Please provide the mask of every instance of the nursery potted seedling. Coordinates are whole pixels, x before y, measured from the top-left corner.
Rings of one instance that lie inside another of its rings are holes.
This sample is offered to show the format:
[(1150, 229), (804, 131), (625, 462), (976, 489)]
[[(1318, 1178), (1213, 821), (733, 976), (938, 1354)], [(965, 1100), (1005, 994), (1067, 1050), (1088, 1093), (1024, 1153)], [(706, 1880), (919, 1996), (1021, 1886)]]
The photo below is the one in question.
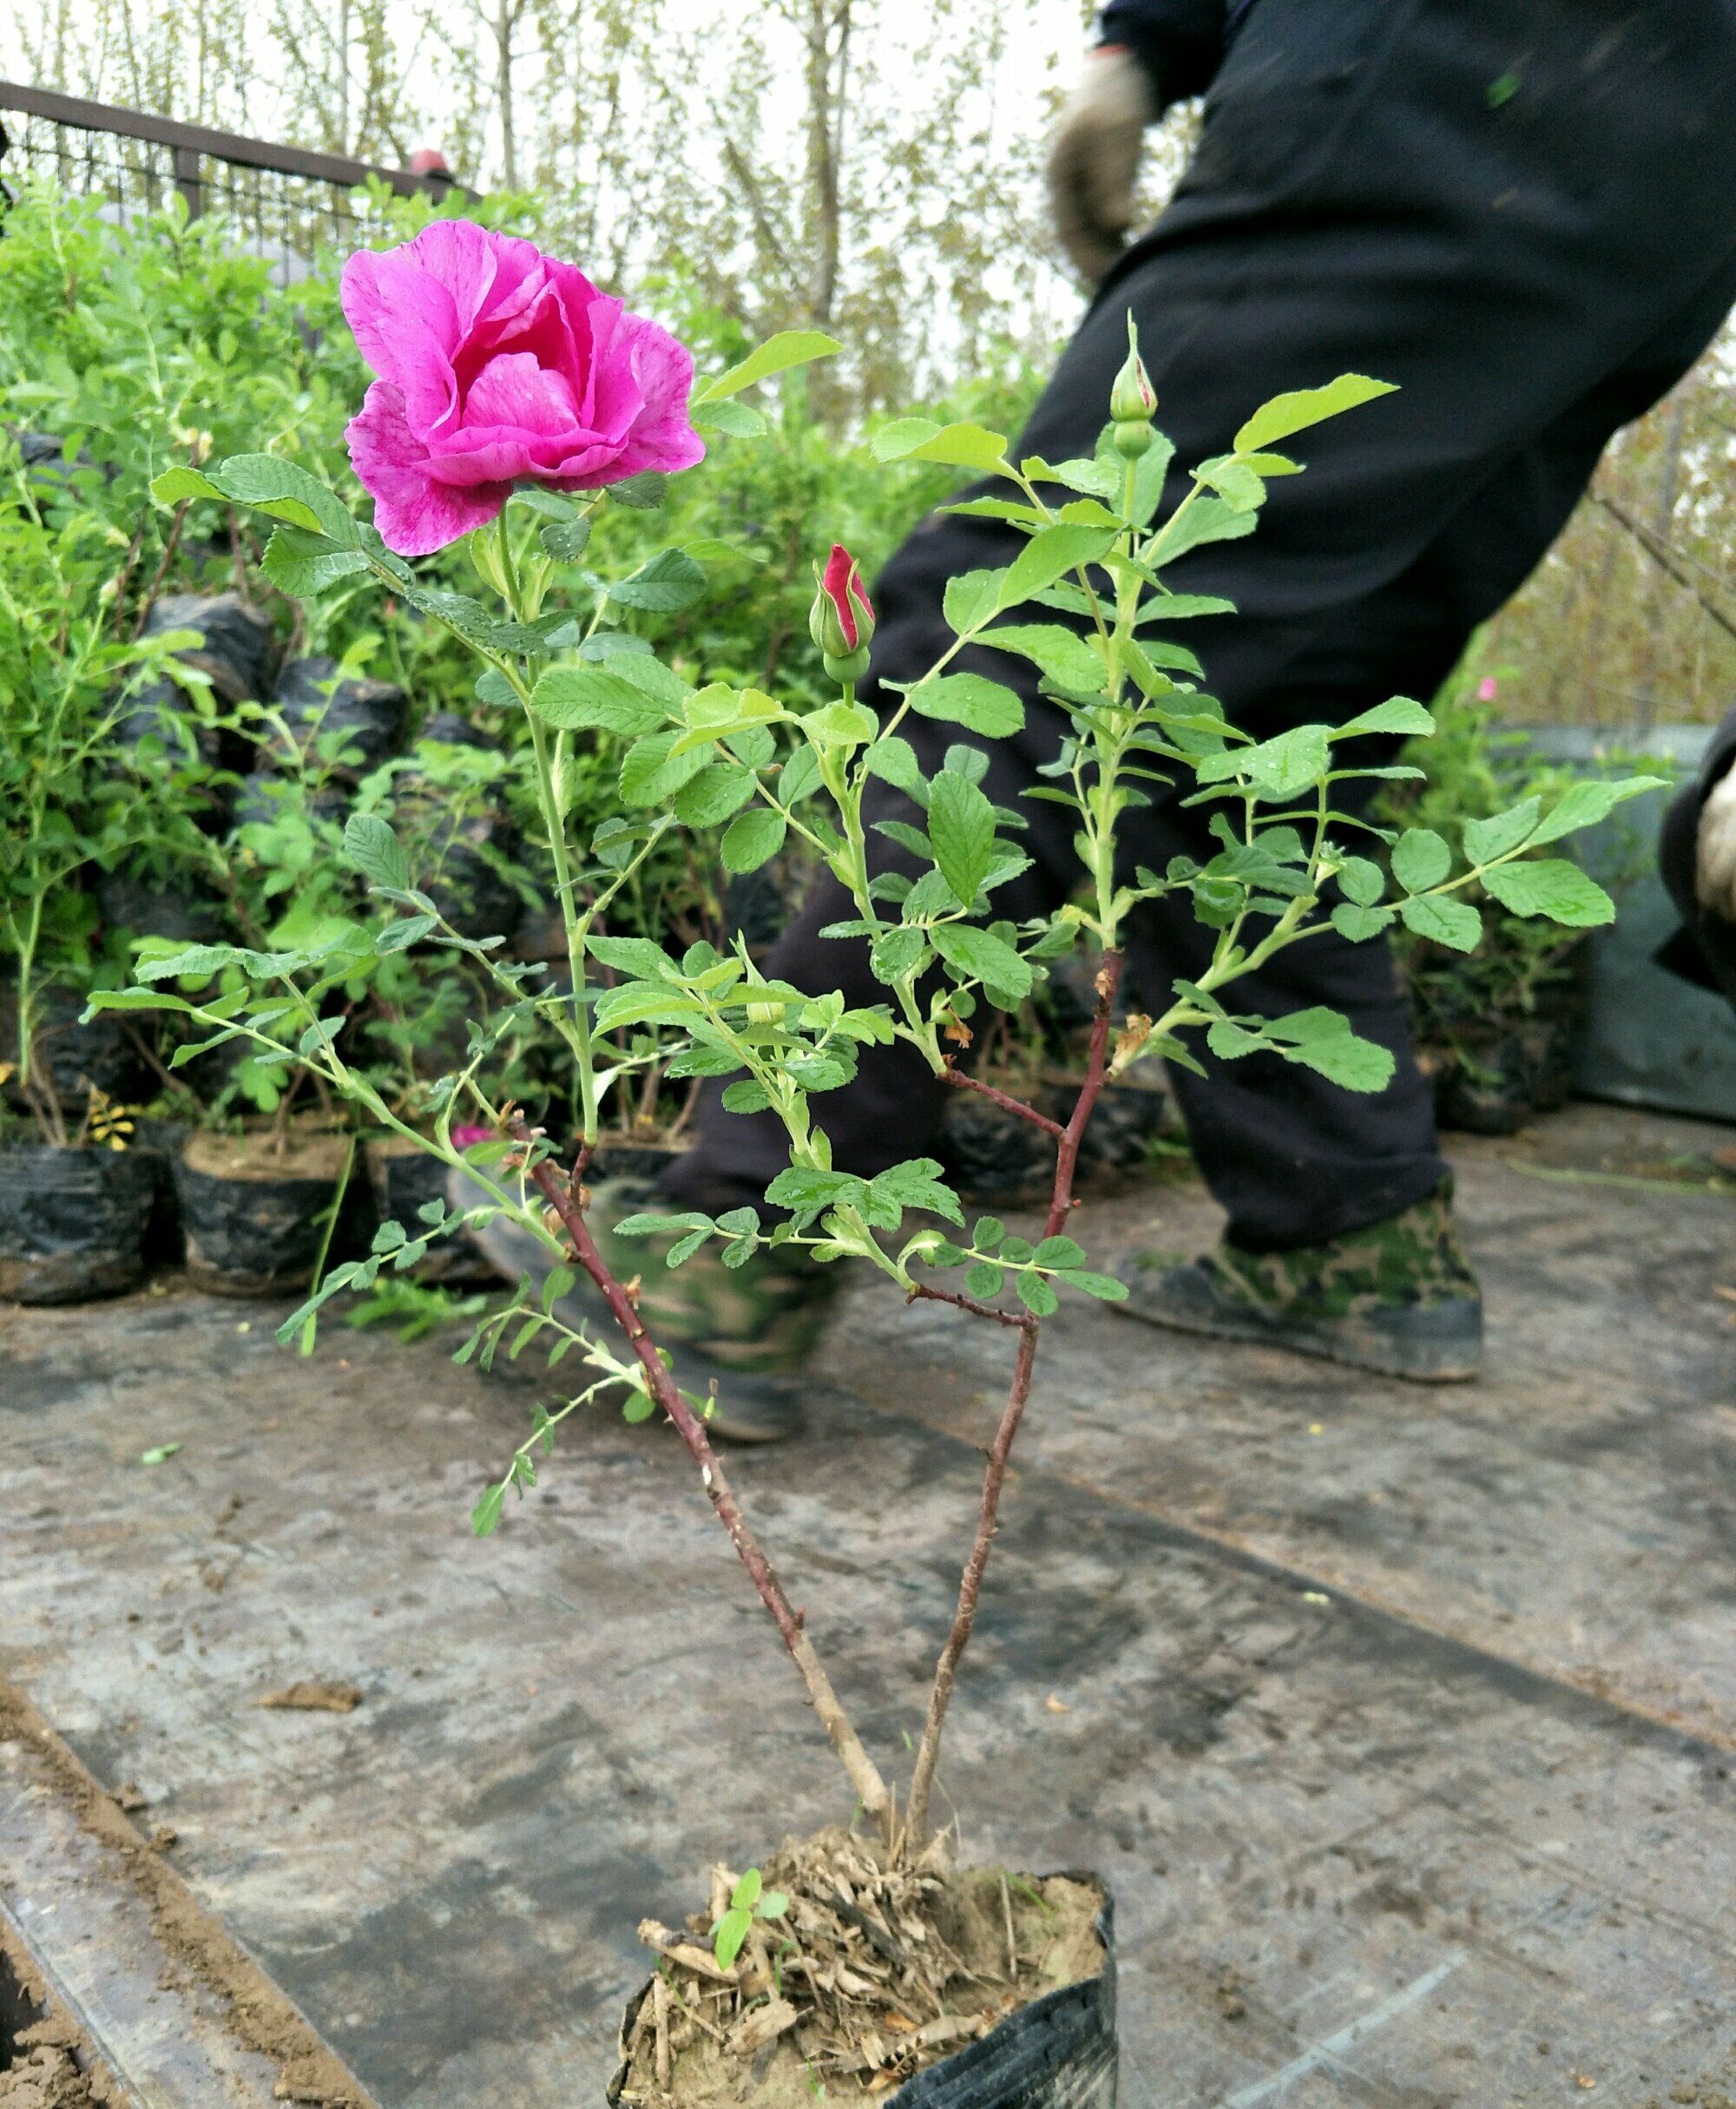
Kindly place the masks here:
[(142, 1272), (142, 1243), (157, 1187), (157, 1159), (133, 1147), (125, 1106), (144, 1081), (139, 1053), (122, 1017), (81, 1021), (84, 995), (104, 973), (101, 910), (80, 876), (115, 872), (152, 828), (141, 785), (114, 772), (114, 743), (140, 687), (151, 681), (187, 635), (168, 631), (141, 641), (117, 636), (104, 586), (114, 556), (101, 522), (82, 516), (53, 527), (43, 519), (43, 496), (8, 442), (0, 445), (0, 1295), (36, 1302), (70, 1301), (131, 1287)]
[[(656, 1971), (630, 2010), (614, 2100), (667, 2109), (880, 2097), (913, 2109), (1099, 2109), (1115, 2099), (1113, 1971), (1100, 1884), (954, 1869), (930, 1815), (947, 1717), (974, 1624), (1045, 1321), (1067, 1295), (1113, 1301), (1126, 1291), (1077, 1242), (1074, 1187), (1082, 1142), (1107, 1081), (1157, 1056), (1187, 1062), (1196, 1032), (1226, 1061), (1262, 1050), (1361, 1091), (1384, 1084), (1391, 1058), (1324, 1009), (1269, 1021), (1235, 1008), (1242, 976), (1325, 923), (1363, 941), (1401, 917), (1468, 949), (1480, 929), (1465, 890), (1634, 789), (1581, 785), (1548, 814), (1529, 805), (1477, 825), (1467, 861), (1425, 830), (1399, 842), (1389, 885), (1334, 795), (1431, 720), (1410, 700), (1255, 742), (1188, 679), (1166, 627), (1198, 608), (1163, 581), (1180, 551), (1246, 529), (1290, 437), (1385, 391), (1357, 375), (1268, 403), (1172, 490), (1149, 385), (1133, 345), (1092, 460), (1014, 460), (998, 433), (904, 419), (878, 436), (883, 457), (952, 465), (994, 479), (964, 509), (991, 512), (1025, 538), (1010, 564), (955, 579), (945, 602), (954, 641), (878, 715), (858, 699), (873, 614), (849, 555), (832, 550), (812, 610), (831, 693), (796, 708), (762, 687), (690, 680), (614, 628), (617, 611), (684, 606), (706, 590), (701, 562), (674, 547), (614, 580), (584, 566), (596, 509), (700, 460), (699, 428), (749, 437), (766, 426), (742, 391), (835, 345), (810, 334), (782, 337), (696, 391), (682, 348), (534, 247), (453, 223), (347, 267), (345, 308), (380, 378), (350, 431), (354, 463), (377, 501), (372, 528), (292, 463), (258, 455), (161, 479), (160, 498), (251, 504), (279, 521), (266, 565), (286, 592), (366, 575), (464, 641), (490, 694), (523, 712), (567, 959), (561, 982), (446, 925), (382, 817), (353, 817), (346, 842), (384, 919), (268, 949), (202, 947), (152, 960), (127, 1002), (157, 1002), (271, 1061), (302, 1062), (378, 1126), (417, 1141), (452, 1172), (458, 1204), (382, 1226), (369, 1258), (334, 1268), (282, 1332), (300, 1338), (326, 1298), (411, 1268), (452, 1224), (513, 1232), (536, 1259), (507, 1304), (483, 1318), (459, 1359), (537, 1352), (568, 1386), (477, 1507), (476, 1528), (492, 1531), (511, 1492), (535, 1483), (568, 1416), (605, 1406), (671, 1426), (779, 1636), (843, 1771), (837, 1826), (714, 1876), (687, 1928), (641, 1926)], [(683, 1350), (657, 1339), (655, 1276), (703, 1252), (724, 1266), (863, 1267), (900, 1298), (932, 1300), (1007, 1334), (1016, 1353), (955, 1603), (902, 1791), (869, 1750), (711, 1441), (712, 1397), (683, 1387)], [(869, 1179), (832, 1163), (825, 1107), (868, 1046), (902, 1041), (949, 1089), (989, 1093), (957, 1058), (984, 1017), (1016, 1008), (1061, 956), (1088, 955), (1092, 1015), (1083, 1075), (1066, 1117), (1012, 1105), (1053, 1150), (1045, 1220), (1031, 1238), (966, 1214), (933, 1159), (908, 1160)], [(675, 834), (722, 824), (725, 866), (750, 872), (799, 837), (847, 890), (885, 999), (867, 1007), (766, 977), (746, 946), (603, 935), (612, 902)], [(611, 1102), (649, 1073), (726, 1079), (726, 1106), (779, 1121), (790, 1150), (760, 1210), (639, 1209), (589, 1175)], [(384, 950), (426, 943), (464, 953), (494, 984), (464, 1060), (431, 1094), (431, 1130), (403, 1121), (370, 1081), (347, 1033), (340, 990)], [(1067, 727), (1042, 792), (1070, 809), (1080, 856), (1080, 892), (1058, 915), (1023, 923), (996, 916), (995, 895), (1023, 869), (1022, 818), (985, 795), (986, 746), (1020, 730), (1026, 706), (1011, 687), (954, 663), (969, 644), (1030, 661)], [(1187, 899), (1213, 937), (1208, 965), (1116, 1022), (1127, 920), (1163, 895)], [(528, 1015), (549, 1020), (570, 1054), (580, 1117), (570, 1155), (507, 1100), (494, 1078), (496, 1048)], [(1149, 781), (1175, 781), (1215, 806), (1219, 855), (1155, 872), (1117, 861), (1120, 817)], [(607, 739), (619, 756), (619, 810), (575, 840), (568, 827), (575, 756)], [(1534, 911), (1590, 913), (1581, 875), (1547, 858), (1527, 866)], [(409, 561), (467, 538), (479, 595), (430, 587)], [(869, 839), (883, 786), (903, 795), (896, 869)], [(959, 729), (938, 767), (924, 766), (903, 732), (923, 718)], [(191, 987), (213, 975), (233, 990), (215, 1004)], [(502, 429), (535, 394), (536, 417)]]

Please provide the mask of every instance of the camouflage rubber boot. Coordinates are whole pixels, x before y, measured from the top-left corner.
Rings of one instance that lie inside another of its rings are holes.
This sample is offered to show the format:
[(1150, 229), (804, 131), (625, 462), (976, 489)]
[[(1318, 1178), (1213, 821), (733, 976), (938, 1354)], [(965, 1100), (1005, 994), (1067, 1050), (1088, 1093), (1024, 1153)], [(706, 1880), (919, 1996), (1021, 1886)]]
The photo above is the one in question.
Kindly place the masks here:
[[(708, 1432), (738, 1442), (777, 1441), (799, 1431), (804, 1383), (798, 1376), (821, 1331), (838, 1276), (793, 1250), (757, 1253), (739, 1269), (724, 1268), (714, 1242), (673, 1271), (663, 1261), (673, 1238), (620, 1238), (614, 1225), (637, 1212), (672, 1212), (667, 1196), (644, 1180), (620, 1177), (594, 1186), (585, 1216), (600, 1253), (618, 1281), (638, 1282), (638, 1307), (652, 1337), (667, 1352), (681, 1389), (700, 1399), (717, 1386)], [(510, 1219), (501, 1217), (467, 1235), (494, 1267), (510, 1281), (528, 1275), (538, 1291), (558, 1262), (544, 1244)], [(609, 1337), (615, 1323), (600, 1291), (583, 1274), (555, 1307), (556, 1316)], [(471, 1207), (487, 1197), (476, 1183), (455, 1171), (449, 1179), (448, 1199), (453, 1207)]]
[(1130, 1297), (1110, 1309), (1172, 1329), (1282, 1347), (1412, 1381), (1440, 1383), (1474, 1378), (1480, 1371), (1483, 1311), (1478, 1284), (1460, 1245), (1451, 1214), (1450, 1179), (1430, 1196), (1390, 1219), (1315, 1246), (1266, 1254), (1252, 1254), (1225, 1241), (1215, 1252), (1178, 1265), (1160, 1253), (1141, 1253), (1123, 1272)]

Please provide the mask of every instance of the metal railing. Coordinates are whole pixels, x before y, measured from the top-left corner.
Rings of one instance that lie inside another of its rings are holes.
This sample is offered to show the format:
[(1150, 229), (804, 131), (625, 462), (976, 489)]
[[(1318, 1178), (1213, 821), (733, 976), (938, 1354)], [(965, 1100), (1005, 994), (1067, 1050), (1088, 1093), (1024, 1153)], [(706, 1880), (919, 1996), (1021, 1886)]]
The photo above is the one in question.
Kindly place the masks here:
[(10, 179), (26, 174), (54, 175), (67, 191), (101, 196), (116, 220), (161, 207), (172, 193), (181, 196), (190, 217), (221, 212), (260, 253), (280, 261), (291, 276), (324, 246), (343, 242), (358, 231), (352, 194), (377, 176), (401, 196), (424, 190), (437, 200), (450, 188), (451, 178), (443, 174), (419, 174), (115, 107), (30, 86), (0, 81), (0, 202), (11, 198)]

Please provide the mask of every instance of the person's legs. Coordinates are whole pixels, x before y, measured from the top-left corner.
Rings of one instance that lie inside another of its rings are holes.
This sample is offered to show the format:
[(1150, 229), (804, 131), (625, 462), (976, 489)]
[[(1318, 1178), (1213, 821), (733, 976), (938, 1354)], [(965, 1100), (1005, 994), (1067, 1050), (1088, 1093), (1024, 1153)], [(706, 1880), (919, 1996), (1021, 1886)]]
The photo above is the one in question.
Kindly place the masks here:
[[(1727, 200), (1736, 187), (1736, 16), (1719, 0), (1345, 0), (1349, 54), (1320, 70), (1318, 0), (1260, 0), (1209, 107), (1201, 149), (1171, 209), (1111, 275), (1018, 443), (1053, 459), (1092, 452), (1132, 311), (1180, 463), (1217, 453), (1261, 398), (1355, 370), (1398, 382), (1401, 391), (1309, 436), (1307, 475), (1277, 483), (1255, 537), (1194, 552), (1170, 576), (1177, 587), (1234, 600), (1239, 614), (1195, 623), (1188, 633), (1231, 719), (1263, 737), (1309, 719), (1338, 721), (1393, 693), (1430, 693), (1470, 633), (1528, 574), (1572, 507), (1610, 432), (1660, 394), (1710, 336), (1736, 285)], [(1298, 1249), (1357, 1232), (1426, 1198), (1441, 1180), (1426, 1091), (1410, 1057), (1405, 1016), (1382, 949), (1317, 938), (1240, 987), (1238, 1001), (1274, 1013), (1325, 1002), (1395, 1051), (1399, 1074), (1373, 1101), (1270, 1058), (1220, 1065), (1179, 1083), (1198, 1153), (1245, 1251)], [(950, 576), (1010, 561), (1019, 539), (996, 522), (936, 516), (893, 556), (875, 591), (880, 615), (870, 682), (917, 679), (952, 641), (941, 605)], [(871, 1053), (854, 1084), (819, 1104), (838, 1165), (866, 1173), (921, 1151), (938, 1119), (944, 1090), (903, 1049)], [(670, 1198), (709, 1207), (756, 1196), (786, 1160), (781, 1134), (762, 1119), (725, 1115), (708, 1092), (696, 1147), (667, 1181)], [(773, 970), (802, 985), (880, 1002), (860, 947), (817, 935), (845, 906), (825, 883), (773, 953)], [(977, 649), (958, 660), (1023, 691), (1027, 733), (996, 752), (996, 796), (1008, 805), (1054, 751), (1059, 725), (1024, 662)], [(1028, 805), (1035, 867), (1000, 903), (1015, 916), (1052, 909), (1076, 877), (1054, 809)], [(1200, 935), (1185, 908), (1153, 915), (1135, 935), (1134, 969), (1161, 994), (1200, 956)], [(1128, 857), (1148, 864), (1196, 843), (1200, 819), (1170, 802), (1129, 826)], [(1489, 83), (1512, 75), (1518, 84), (1496, 105)]]

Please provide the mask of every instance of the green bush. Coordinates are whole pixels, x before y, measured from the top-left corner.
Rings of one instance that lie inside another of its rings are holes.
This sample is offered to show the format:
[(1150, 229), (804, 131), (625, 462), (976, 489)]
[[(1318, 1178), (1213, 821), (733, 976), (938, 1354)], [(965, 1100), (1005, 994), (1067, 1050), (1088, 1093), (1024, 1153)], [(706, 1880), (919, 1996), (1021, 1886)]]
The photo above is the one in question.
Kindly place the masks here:
[[(8, 733), (0, 785), (0, 980), (14, 989), (8, 1056), (25, 1082), (45, 995), (117, 986), (155, 936), (150, 903), (210, 902), (226, 936), (254, 943), (293, 943), (356, 910), (355, 877), (339, 856), (345, 808), (391, 819), (430, 884), (449, 864), (488, 862), (529, 911), (548, 896), (548, 863), (519, 713), (477, 698), (474, 663), (443, 627), (364, 581), (343, 581), (317, 601), (290, 601), (266, 572), (257, 517), (154, 500), (149, 486), (165, 470), (260, 451), (291, 460), (358, 503), (343, 438), (368, 378), (338, 304), (339, 255), (287, 287), (220, 215), (188, 223), (179, 204), (115, 227), (89, 200), (31, 184), (8, 211), (0, 254), (0, 418), (29, 452), (0, 455), (0, 706)], [(727, 591), (673, 616), (621, 611), (620, 621), (671, 660), (812, 702), (827, 689), (807, 627), (813, 549), (846, 539), (871, 570), (957, 478), (943, 466), (911, 475), (811, 418), (802, 377), (760, 400), (780, 428), (775, 449), (710, 434), (710, 459), (654, 513), (608, 508), (592, 560), (617, 573), (672, 540), (727, 563)], [(343, 674), (391, 680), (411, 699), (405, 752), (352, 786), (330, 739), (296, 753), (265, 698), (229, 702), (182, 656), (194, 634), (143, 634), (166, 595), (233, 593), (266, 614), (279, 653), (330, 654)], [(445, 1061), (423, 1058), (462, 1029), (470, 993), (450, 956), (403, 955), (361, 993), (383, 1095), (405, 1111)], [(717, 937), (726, 912), (721, 872), (703, 837), (654, 860), (613, 903), (612, 929), (640, 934), (654, 900), (684, 943)], [(272, 1065), (182, 1062), (180, 1110), (219, 1121), (305, 1103), (304, 1087)], [(748, 348), (741, 325), (692, 291), (696, 277), (675, 260), (647, 302), (713, 368)], [(592, 828), (613, 811), (621, 742), (598, 732), (574, 752), (572, 824)], [(1011, 354), (936, 414), (1016, 422), (1036, 380)], [(435, 214), (427, 200), (400, 200), (380, 190), (364, 200), (360, 227), (377, 246), (402, 240)], [(120, 743), (116, 735), (142, 690), (172, 680), (163, 738)], [(417, 742), (437, 713), (455, 713), (496, 743), (493, 752)], [(539, 232), (536, 200), (490, 200), (482, 216), (515, 233)], [(109, 878), (125, 883), (146, 927), (106, 922), (96, 891)], [(548, 1092), (534, 1027), (516, 1078), (534, 1107)], [(461, 582), (450, 554), (417, 567), (434, 587)], [(497, 841), (476, 848), (457, 824), (493, 813)], [(260, 746), (277, 751), (268, 782), (241, 790)], [(61, 1116), (39, 1097), (37, 1116), (52, 1130)]]

